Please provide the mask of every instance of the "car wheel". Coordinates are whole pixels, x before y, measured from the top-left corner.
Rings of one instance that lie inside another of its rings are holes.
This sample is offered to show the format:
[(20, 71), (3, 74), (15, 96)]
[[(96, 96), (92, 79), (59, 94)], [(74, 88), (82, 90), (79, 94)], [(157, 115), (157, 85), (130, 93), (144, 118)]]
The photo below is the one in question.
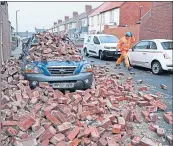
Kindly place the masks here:
[(89, 55), (87, 51), (87, 48), (84, 48), (84, 55), (87, 56)]
[(103, 60), (105, 57), (102, 51), (99, 51), (99, 56), (100, 60)]
[(164, 71), (163, 70), (162, 67), (160, 63), (161, 62), (155, 61), (154, 61), (151, 66), (151, 67), (153, 74), (157, 74), (155, 75), (160, 74)]

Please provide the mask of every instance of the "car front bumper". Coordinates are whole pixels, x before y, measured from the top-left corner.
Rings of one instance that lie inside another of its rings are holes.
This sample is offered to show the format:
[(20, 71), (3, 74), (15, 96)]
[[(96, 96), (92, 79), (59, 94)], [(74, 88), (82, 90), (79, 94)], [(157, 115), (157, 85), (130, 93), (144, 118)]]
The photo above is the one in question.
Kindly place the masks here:
[[(30, 85), (32, 86), (36, 86), (39, 85), (35, 83), (44, 82), (49, 82), (52, 87), (54, 88), (53, 85), (55, 83), (74, 83), (74, 87), (72, 88), (62, 88), (65, 89), (71, 89), (78, 90), (87, 89), (91, 87), (93, 80), (93, 75), (94, 74), (86, 72), (88, 73), (81, 73), (77, 75), (65, 76), (46, 76), (43, 74), (26, 74), (24, 75), (26, 80), (30, 81)], [(60, 89), (62, 89), (61, 87)], [(57, 88), (58, 90), (58, 87)]]
[(107, 57), (115, 57), (115, 58), (120, 56), (121, 54), (121, 52), (119, 50), (117, 54), (116, 51), (112, 51), (104, 50), (103, 53), (104, 56)]

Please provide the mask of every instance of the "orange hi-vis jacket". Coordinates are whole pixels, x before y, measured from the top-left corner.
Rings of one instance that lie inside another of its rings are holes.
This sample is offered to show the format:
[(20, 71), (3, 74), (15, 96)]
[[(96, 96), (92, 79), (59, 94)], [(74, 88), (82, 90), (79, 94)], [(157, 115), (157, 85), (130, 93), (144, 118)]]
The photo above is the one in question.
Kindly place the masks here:
[(129, 48), (130, 50), (131, 43), (134, 43), (135, 41), (135, 39), (133, 35), (130, 39), (126, 39), (125, 35), (124, 37), (121, 38), (118, 43), (117, 48), (121, 50), (121, 52), (128, 52)]

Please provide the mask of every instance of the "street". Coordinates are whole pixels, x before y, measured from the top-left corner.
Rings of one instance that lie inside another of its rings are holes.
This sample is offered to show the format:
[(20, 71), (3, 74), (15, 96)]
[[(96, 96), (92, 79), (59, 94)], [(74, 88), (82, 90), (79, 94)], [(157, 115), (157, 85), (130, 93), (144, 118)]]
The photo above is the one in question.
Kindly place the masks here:
[[(147, 69), (139, 67), (135, 67), (130, 71), (132, 72), (136, 73), (135, 74), (133, 78), (133, 80), (134, 82), (140, 79), (144, 81), (144, 83), (151, 86), (153, 92), (160, 92), (166, 96), (171, 98), (173, 94), (172, 87), (173, 77), (173, 73), (169, 72), (165, 72), (161, 75), (153, 75), (149, 69)], [(124, 72), (128, 74), (130, 74), (128, 70), (125, 68), (123, 64), (121, 64), (121, 69), (114, 69), (115, 67), (115, 60), (113, 59), (100, 60), (99, 58), (93, 57), (84, 57), (87, 61), (92, 63), (93, 64), (106, 65), (106, 63), (109, 63), (108, 67), (115, 70), (114, 71), (115, 73), (120, 72)], [(168, 90), (164, 90), (160, 88), (160, 84), (166, 84), (164, 85), (168, 86)]]

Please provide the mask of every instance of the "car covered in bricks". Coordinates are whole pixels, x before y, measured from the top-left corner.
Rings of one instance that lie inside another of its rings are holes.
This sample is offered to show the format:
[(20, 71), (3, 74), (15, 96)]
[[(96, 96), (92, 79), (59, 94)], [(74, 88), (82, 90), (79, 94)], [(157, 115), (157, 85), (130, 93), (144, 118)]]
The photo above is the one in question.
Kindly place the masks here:
[[(43, 45), (45, 44), (44, 42), (41, 46), (38, 42), (37, 38), (33, 36), (33, 38), (25, 50), (22, 60), (22, 72), (25, 78), (25, 79), (29, 80), (31, 89), (32, 88), (34, 88), (38, 86), (40, 82), (48, 82), (54, 89), (71, 90), (84, 90), (90, 88), (92, 84), (93, 78), (92, 67), (89, 63), (85, 61), (80, 53), (76, 55), (71, 55), (66, 52), (65, 53), (61, 59), (60, 58), (54, 59), (48, 59), (53, 54), (58, 56), (58, 51), (53, 51), (51, 50), (59, 48), (55, 46), (53, 46), (50, 50), (51, 40), (48, 35), (47, 43), (50, 45)], [(40, 50), (42, 51), (42, 55), (37, 52), (41, 51), (35, 50), (36, 54), (34, 59), (31, 52), (33, 48), (44, 48), (45, 50), (46, 51)], [(64, 45), (68, 44), (68, 48), (69, 42), (67, 41), (62, 42), (63, 38), (60, 42)], [(41, 40), (42, 38), (45, 42), (46, 41), (47, 40), (42, 37)], [(41, 61), (36, 57), (41, 57)], [(47, 60), (43, 57), (45, 57), (48, 56)], [(52, 40), (56, 41), (54, 39), (54, 38)], [(73, 52), (70, 53), (73, 54)]]

